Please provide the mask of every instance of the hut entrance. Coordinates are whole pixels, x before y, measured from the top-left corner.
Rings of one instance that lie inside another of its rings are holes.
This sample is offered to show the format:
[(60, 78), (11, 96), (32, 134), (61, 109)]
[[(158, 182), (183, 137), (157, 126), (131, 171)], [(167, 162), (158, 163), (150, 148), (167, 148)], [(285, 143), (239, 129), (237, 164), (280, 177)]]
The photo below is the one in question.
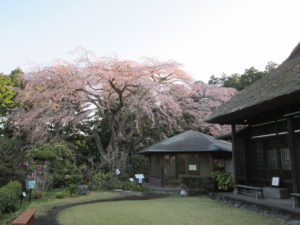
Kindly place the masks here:
[(164, 175), (165, 181), (167, 185), (173, 185), (177, 184), (178, 180), (176, 178), (176, 159), (175, 155), (164, 155)]

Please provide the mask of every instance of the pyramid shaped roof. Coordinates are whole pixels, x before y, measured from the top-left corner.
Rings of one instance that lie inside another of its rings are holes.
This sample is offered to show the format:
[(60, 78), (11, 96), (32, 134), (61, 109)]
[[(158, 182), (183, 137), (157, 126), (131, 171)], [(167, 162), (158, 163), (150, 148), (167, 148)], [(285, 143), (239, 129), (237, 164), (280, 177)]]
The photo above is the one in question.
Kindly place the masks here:
[(213, 152), (222, 151), (231, 152), (231, 143), (226, 141), (216, 139), (212, 136), (208, 135), (198, 132), (190, 130), (172, 137), (166, 139), (162, 141), (152, 145), (140, 151), (139, 154), (150, 153), (162, 153), (166, 152), (171, 153), (198, 152)]

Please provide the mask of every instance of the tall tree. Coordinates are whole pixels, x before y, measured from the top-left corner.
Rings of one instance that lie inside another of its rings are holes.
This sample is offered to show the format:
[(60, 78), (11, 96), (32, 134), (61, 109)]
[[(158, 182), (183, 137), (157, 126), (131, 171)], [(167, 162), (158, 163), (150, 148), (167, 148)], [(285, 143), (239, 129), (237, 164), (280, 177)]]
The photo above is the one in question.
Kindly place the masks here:
[(227, 76), (223, 74), (221, 79), (223, 83), (224, 84), (220, 86), (226, 87), (228, 87), (235, 88), (237, 90), (242, 90), (244, 88), (241, 83), (241, 75), (240, 75), (236, 73), (234, 74), (230, 75), (232, 76)]
[[(216, 87), (204, 88), (203, 84), (195, 84), (192, 80), (184, 71), (180, 69), (180, 65), (174, 62), (160, 62), (153, 60), (147, 60), (144, 64), (131, 61), (123, 61), (116, 58), (92, 58), (86, 56), (80, 58), (74, 63), (61, 62), (53, 66), (41, 68), (27, 75), (28, 80), (24, 89), (19, 91), (18, 100), (22, 103), (22, 107), (17, 108), (11, 116), (17, 135), (23, 132), (28, 134), (28, 138), (33, 142), (40, 141), (46, 142), (56, 138), (63, 138), (67, 134), (66, 129), (71, 130), (72, 134), (80, 132), (94, 140), (101, 162), (112, 170), (118, 167), (124, 170), (126, 159), (129, 153), (142, 143), (149, 141), (152, 132), (159, 130), (161, 136), (167, 136), (184, 129), (188, 126), (191, 127), (204, 126), (204, 119), (207, 115), (210, 109), (215, 107), (224, 100), (222, 90)], [(213, 132), (219, 132), (219, 128), (213, 129), (216, 125), (206, 125)], [(227, 89), (229, 98), (235, 93), (233, 89)], [(199, 93), (204, 96), (196, 101), (195, 96)], [(218, 94), (220, 99), (212, 101), (209, 97), (215, 100)]]
[(257, 70), (257, 69), (253, 67), (249, 67), (251, 68), (245, 70), (245, 71), (240, 77), (240, 88), (237, 90), (241, 90), (253, 83), (259, 79), (266, 74), (265, 73), (265, 72)]
[(14, 98), (16, 94), (12, 87), (13, 86), (13, 82), (11, 81), (10, 77), (3, 74), (0, 74), (0, 116), (4, 116), (8, 109), (12, 108), (12, 107), (16, 106), (16, 101), (15, 103)]
[(23, 79), (22, 79), (24, 75), (24, 71), (20, 68), (19, 67), (11, 71), (11, 73), (9, 75), (11, 81), (14, 87), (20, 87), (20, 88), (24, 87)]
[(265, 67), (265, 71), (263, 72), (268, 73), (269, 73), (275, 70), (278, 66), (278, 64), (272, 61), (269, 61)]
[(229, 87), (234, 88), (239, 91), (250, 85), (268, 73), (272, 72), (273, 70), (277, 68), (277, 64), (271, 61), (266, 65), (266, 66), (264, 71), (260, 71), (253, 67), (250, 67), (248, 70), (247, 68), (243, 74), (241, 74), (235, 73), (229, 76), (223, 73), (220, 77), (219, 77), (212, 75), (209, 80), (208, 83), (214, 85), (224, 87)]

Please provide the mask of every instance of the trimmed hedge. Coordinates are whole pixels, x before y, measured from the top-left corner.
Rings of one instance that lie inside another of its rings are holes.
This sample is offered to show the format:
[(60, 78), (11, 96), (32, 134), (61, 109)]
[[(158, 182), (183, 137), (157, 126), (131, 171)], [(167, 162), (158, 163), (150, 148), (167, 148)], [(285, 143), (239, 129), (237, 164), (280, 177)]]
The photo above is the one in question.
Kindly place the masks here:
[(22, 186), (20, 182), (16, 181), (12, 181), (0, 188), (0, 217), (2, 213), (7, 213), (15, 211), (19, 206), (19, 198), (22, 190)]
[(186, 189), (187, 190), (189, 194), (196, 194), (200, 193), (202, 194), (214, 191), (214, 179), (211, 177), (206, 177), (191, 175), (179, 175), (181, 187)]
[(148, 189), (142, 185), (137, 183), (138, 182), (123, 182), (121, 183), (117, 183), (114, 185), (116, 189), (120, 189), (130, 191), (137, 191), (141, 192), (149, 190)]

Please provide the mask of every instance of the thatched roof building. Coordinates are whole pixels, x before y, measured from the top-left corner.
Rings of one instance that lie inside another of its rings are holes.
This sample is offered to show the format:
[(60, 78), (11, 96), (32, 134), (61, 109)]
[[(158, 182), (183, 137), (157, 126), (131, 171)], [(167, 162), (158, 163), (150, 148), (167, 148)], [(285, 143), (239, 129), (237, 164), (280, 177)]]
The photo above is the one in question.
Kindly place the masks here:
[[(234, 177), (236, 184), (265, 187), (270, 186), (273, 178), (280, 178), (280, 186), (293, 192), (300, 192), (300, 170), (298, 165), (300, 165), (300, 42), (294, 49), (288, 58), (276, 69), (243, 90), (226, 103), (219, 107), (216, 111), (211, 114), (207, 121), (212, 123), (231, 124), (232, 130), (231, 134), (227, 134), (220, 137), (225, 139), (232, 138), (232, 150), (234, 173)], [(245, 129), (239, 131), (237, 125), (241, 125)]]
[(224, 104), (211, 114), (207, 121), (212, 123), (229, 124), (233, 121), (238, 121), (242, 124), (248, 122), (245, 119), (250, 117), (255, 114), (256, 115), (261, 112), (268, 111), (293, 104), (299, 102), (300, 94), (300, 42), (294, 49), (288, 58), (274, 71), (266, 75), (253, 84), (247, 87), (231, 99), (231, 100)]

